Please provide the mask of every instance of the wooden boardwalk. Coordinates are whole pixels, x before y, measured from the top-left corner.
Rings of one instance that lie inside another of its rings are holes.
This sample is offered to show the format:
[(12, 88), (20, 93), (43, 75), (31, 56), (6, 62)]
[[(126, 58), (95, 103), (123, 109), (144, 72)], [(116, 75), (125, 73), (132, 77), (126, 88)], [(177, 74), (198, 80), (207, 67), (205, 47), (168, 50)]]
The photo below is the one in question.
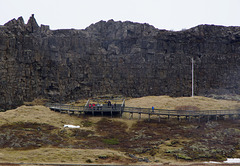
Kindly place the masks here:
[(103, 115), (107, 113), (111, 115), (112, 117), (115, 114), (120, 114), (120, 116), (123, 112), (123, 108), (121, 104), (116, 104), (116, 107), (109, 106), (106, 104), (101, 105), (103, 106), (98, 106), (96, 105), (95, 107), (81, 106), (75, 106), (64, 104), (55, 103), (53, 104), (47, 104), (47, 108), (48, 107), (52, 110), (62, 113), (75, 114), (81, 115), (82, 113), (86, 114), (90, 114), (94, 115), (99, 114)]
[(121, 116), (122, 116), (123, 113), (129, 113), (129, 119), (133, 119), (134, 114), (137, 114), (139, 120), (141, 119), (142, 115), (148, 115), (148, 119), (150, 120), (151, 116), (157, 116), (159, 120), (160, 121), (162, 117), (170, 119), (170, 117), (177, 117), (179, 121), (183, 117), (191, 121), (191, 118), (196, 118), (200, 121), (203, 117), (204, 118), (208, 120), (213, 119), (218, 120), (219, 118), (223, 119), (230, 118), (234, 119), (236, 118), (240, 118), (240, 109), (232, 110), (198, 110), (200, 111), (187, 110), (181, 111), (183, 110), (172, 110), (158, 109), (154, 109), (154, 111), (150, 108), (127, 107), (121, 104), (116, 104), (116, 107), (109, 106), (106, 104), (101, 105), (103, 106), (88, 107), (87, 105), (85, 106), (75, 106), (63, 104), (55, 103), (51, 104), (47, 104), (47, 108), (48, 107), (52, 110), (57, 111), (61, 113), (75, 114), (80, 115), (83, 113), (86, 114), (92, 114), (93, 116), (97, 114), (100, 115), (109, 114), (112, 116), (117, 114)]

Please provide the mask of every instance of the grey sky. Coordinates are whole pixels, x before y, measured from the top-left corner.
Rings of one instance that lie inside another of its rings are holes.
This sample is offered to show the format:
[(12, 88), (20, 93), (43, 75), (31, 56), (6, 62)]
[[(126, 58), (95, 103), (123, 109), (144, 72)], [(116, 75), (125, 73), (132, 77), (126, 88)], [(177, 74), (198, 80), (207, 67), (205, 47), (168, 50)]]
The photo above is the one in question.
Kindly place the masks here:
[(77, 29), (83, 29), (93, 23), (95, 23), (101, 20), (106, 20), (113, 19), (116, 21), (130, 21), (142, 23), (148, 23), (159, 29), (178, 30), (189, 28), (202, 24), (210, 24), (230, 26), (240, 26), (240, 0), (37, 0), (0, 0), (0, 25), (4, 24), (11, 19), (23, 16), (25, 23), (26, 23), (31, 14), (35, 14), (35, 17), (39, 25), (41, 24), (50, 25), (50, 29), (68, 29), (72, 28)]

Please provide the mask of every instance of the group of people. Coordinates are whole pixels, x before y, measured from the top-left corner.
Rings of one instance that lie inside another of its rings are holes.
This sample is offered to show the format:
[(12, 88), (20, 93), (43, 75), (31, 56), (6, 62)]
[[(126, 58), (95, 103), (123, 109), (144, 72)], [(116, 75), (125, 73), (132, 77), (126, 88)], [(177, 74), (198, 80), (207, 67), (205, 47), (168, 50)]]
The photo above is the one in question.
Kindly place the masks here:
[[(103, 104), (99, 104), (91, 103), (93, 104), (89, 103), (89, 109), (92, 110), (102, 110)], [(112, 110), (116, 110), (117, 108), (117, 104), (116, 103), (112, 104), (111, 101), (108, 101), (108, 108), (111, 108), (112, 106)]]
[(102, 110), (103, 105), (101, 104), (97, 104), (97, 106), (94, 102), (93, 104), (89, 104), (89, 109), (94, 110), (95, 110), (96, 107), (97, 109), (98, 110)]
[(110, 102), (112, 101), (108, 101), (108, 107), (113, 107), (111, 108), (116, 110), (117, 105), (115, 104), (117, 103), (113, 104)]

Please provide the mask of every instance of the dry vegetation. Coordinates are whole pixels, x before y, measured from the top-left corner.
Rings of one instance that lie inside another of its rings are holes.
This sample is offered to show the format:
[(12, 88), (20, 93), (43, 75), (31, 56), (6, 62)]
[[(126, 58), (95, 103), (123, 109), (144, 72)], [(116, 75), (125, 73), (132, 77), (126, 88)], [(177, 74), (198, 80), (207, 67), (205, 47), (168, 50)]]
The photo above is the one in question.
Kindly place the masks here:
[[(213, 121), (209, 123), (204, 122), (200, 123), (183, 121), (179, 122), (175, 120), (170, 121), (163, 119), (160, 123), (154, 119), (149, 122), (145, 121), (129, 120), (126, 118), (105, 118), (80, 115), (80, 117), (54, 112), (43, 106), (37, 105), (33, 106), (22, 106), (16, 109), (5, 112), (0, 112), (0, 162), (50, 163), (90, 163), (100, 164), (104, 163), (119, 164), (161, 164), (174, 163), (178, 165), (191, 163), (209, 160), (215, 160), (220, 161), (230, 157), (240, 157), (239, 150), (240, 152), (240, 126), (238, 120), (232, 121)], [(150, 96), (136, 99), (131, 99), (126, 101), (126, 106), (130, 106), (147, 107), (153, 105), (157, 108), (173, 109), (178, 107), (183, 108), (188, 105), (202, 109), (207, 109), (206, 104), (212, 109), (227, 109), (239, 107), (239, 102), (209, 99), (204, 97), (184, 98), (172, 98), (165, 96)], [(63, 128), (64, 124), (80, 125), (80, 129), (73, 129)]]
[(5, 112), (1, 112), (0, 125), (6, 124), (6, 123), (10, 124), (16, 122), (25, 122), (40, 123), (44, 123), (58, 127), (63, 127), (64, 124), (68, 124), (69, 123), (73, 125), (80, 125), (81, 121), (76, 117), (72, 117), (65, 114), (60, 114), (56, 112), (51, 111), (47, 108), (43, 106), (37, 106), (22, 106), (18, 108), (13, 110), (9, 110)]
[(188, 97), (180, 97), (176, 98), (167, 96), (146, 96), (148, 97), (134, 98), (126, 101), (126, 106), (130, 107), (134, 107), (151, 108), (153, 105), (155, 108), (162, 109), (168, 109), (173, 110), (177, 107), (186, 106), (193, 106), (200, 109), (201, 110), (216, 110), (233, 109), (240, 108), (240, 102), (238, 101), (222, 100), (218, 100), (210, 98), (200, 96)]
[(41, 98), (37, 98), (32, 101), (30, 102), (24, 102), (24, 104), (28, 106), (39, 105), (45, 105), (48, 101), (48, 99)]

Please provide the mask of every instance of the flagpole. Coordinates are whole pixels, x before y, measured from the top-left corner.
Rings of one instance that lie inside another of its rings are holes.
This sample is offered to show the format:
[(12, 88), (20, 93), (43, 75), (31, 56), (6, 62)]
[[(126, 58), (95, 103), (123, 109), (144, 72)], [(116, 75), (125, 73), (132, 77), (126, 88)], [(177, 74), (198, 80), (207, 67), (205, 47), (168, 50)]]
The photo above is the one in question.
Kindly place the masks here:
[(194, 61), (192, 57), (192, 97), (194, 97)]

